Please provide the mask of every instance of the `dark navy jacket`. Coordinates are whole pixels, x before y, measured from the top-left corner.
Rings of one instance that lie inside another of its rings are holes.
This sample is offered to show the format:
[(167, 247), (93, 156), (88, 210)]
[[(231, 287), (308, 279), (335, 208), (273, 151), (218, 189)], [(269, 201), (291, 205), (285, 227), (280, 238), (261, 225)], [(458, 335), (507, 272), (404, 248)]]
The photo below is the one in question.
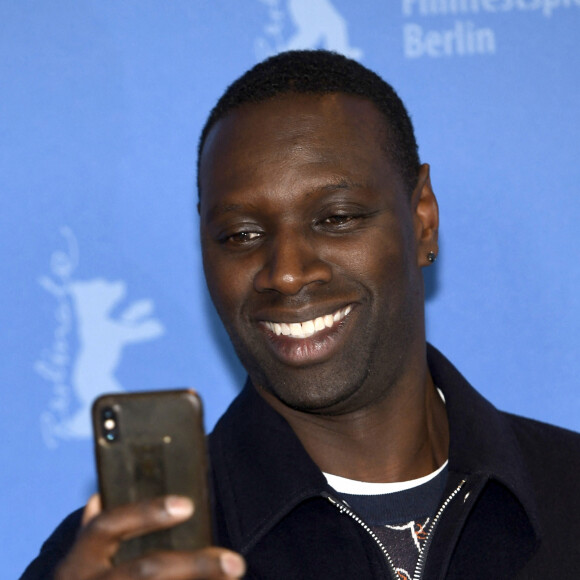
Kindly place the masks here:
[[(435, 383), (445, 395), (450, 433), (448, 493), (464, 480), (461, 490), (450, 502), (436, 529), (429, 551), (424, 579), (509, 579), (580, 578), (580, 434), (498, 411), (479, 395), (438, 351), (429, 346), (429, 367)], [(388, 579), (391, 575), (379, 547), (359, 524), (341, 513), (324, 495), (331, 491), (317, 466), (313, 463), (284, 419), (266, 404), (248, 384), (216, 426), (209, 438), (217, 543), (243, 553), (248, 563), (248, 579)], [(22, 578), (26, 580), (50, 578), (54, 566), (71, 546), (81, 518), (76, 511), (56, 530)]]

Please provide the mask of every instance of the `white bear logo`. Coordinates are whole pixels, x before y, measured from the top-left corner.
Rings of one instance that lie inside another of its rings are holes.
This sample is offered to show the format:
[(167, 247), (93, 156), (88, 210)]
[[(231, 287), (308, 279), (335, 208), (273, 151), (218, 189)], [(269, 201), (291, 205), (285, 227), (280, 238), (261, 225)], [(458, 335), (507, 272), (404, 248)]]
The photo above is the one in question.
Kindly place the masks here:
[(42, 277), (39, 283), (57, 299), (56, 319), (57, 323), (52, 348), (44, 352), (34, 367), (38, 373), (53, 384), (53, 397), (46, 412), (42, 416), (43, 435), (48, 446), (55, 446), (57, 439), (81, 438), (90, 436), (90, 407), (95, 397), (104, 392), (117, 392), (125, 390), (115, 376), (125, 346), (132, 343), (151, 340), (160, 336), (165, 332), (162, 323), (151, 316), (154, 306), (152, 300), (142, 299), (131, 304), (118, 314), (113, 311), (120, 306), (126, 295), (127, 290), (125, 281), (109, 281), (103, 278), (87, 280), (76, 280), (72, 276), (77, 264), (78, 254), (76, 239), (70, 228), (63, 228), (62, 232), (68, 243), (68, 252), (54, 252), (51, 261), (51, 272), (54, 277)]
[[(354, 59), (359, 59), (363, 57), (363, 50), (350, 45), (347, 22), (329, 0), (286, 0), (286, 11), (281, 6), (281, 0), (259, 0), (268, 6), (269, 12), (269, 21), (264, 28), (265, 37), (259, 38), (256, 42), (255, 51), (257, 58), (261, 60), (278, 52), (297, 49), (313, 49), (322, 48), (335, 51)], [(285, 38), (285, 31), (289, 26), (286, 21), (289, 17), (295, 31), (289, 38)]]

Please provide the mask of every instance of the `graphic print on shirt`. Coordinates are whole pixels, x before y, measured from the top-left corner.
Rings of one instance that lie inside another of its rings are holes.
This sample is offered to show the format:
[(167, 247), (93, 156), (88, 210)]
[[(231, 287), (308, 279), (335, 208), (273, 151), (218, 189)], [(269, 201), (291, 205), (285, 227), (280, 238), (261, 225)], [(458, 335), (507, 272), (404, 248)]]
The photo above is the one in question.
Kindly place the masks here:
[(401, 580), (412, 580), (414, 571), (428, 535), (430, 519), (428, 517), (420, 521), (415, 520), (397, 525), (370, 526), (384, 545), (388, 547), (395, 567), (395, 571)]

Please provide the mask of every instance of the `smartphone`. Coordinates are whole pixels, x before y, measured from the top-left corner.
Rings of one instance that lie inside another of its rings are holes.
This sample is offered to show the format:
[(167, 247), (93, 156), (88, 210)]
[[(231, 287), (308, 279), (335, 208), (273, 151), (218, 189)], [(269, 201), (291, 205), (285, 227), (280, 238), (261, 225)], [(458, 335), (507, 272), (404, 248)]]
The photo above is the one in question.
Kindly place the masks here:
[(192, 498), (196, 510), (192, 518), (172, 528), (151, 533), (125, 541), (121, 545), (114, 560), (116, 564), (131, 559), (153, 550), (193, 550), (208, 546), (212, 544), (211, 515), (208, 485), (208, 466), (201, 399), (194, 390), (185, 389), (102, 395), (94, 401), (92, 410), (95, 450), (99, 487), (103, 508), (108, 509), (116, 506), (169, 494), (183, 495)]

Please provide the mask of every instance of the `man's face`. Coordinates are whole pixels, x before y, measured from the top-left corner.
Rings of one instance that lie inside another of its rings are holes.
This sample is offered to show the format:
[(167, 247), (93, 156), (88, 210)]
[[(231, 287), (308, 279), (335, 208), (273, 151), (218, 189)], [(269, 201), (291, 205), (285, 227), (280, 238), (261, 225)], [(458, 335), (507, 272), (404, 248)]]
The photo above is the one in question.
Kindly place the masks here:
[[(337, 414), (364, 407), (385, 396), (390, 386), (406, 376), (419, 348), (424, 350), (422, 265), (428, 250), (425, 246), (425, 204), (419, 192), (410, 197), (397, 170), (384, 152), (385, 128), (383, 117), (369, 100), (340, 94), (317, 96), (291, 94), (258, 104), (243, 105), (218, 122), (210, 132), (202, 154), (200, 177), (201, 191), (200, 216), (204, 268), (210, 294), (239, 356), (254, 383), (289, 407), (310, 412)], [(434, 199), (426, 204), (437, 208)]]

